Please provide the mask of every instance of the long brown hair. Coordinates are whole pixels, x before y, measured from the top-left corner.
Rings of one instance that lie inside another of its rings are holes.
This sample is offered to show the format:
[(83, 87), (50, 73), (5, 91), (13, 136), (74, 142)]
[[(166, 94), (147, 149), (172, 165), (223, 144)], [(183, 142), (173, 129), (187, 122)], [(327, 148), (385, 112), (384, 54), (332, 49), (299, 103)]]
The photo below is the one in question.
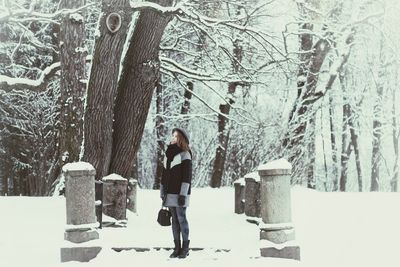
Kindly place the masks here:
[(181, 148), (182, 150), (186, 151), (190, 151), (190, 149), (189, 145), (186, 141), (182, 134), (179, 131), (175, 130), (177, 131), (173, 131), (177, 133), (177, 146)]

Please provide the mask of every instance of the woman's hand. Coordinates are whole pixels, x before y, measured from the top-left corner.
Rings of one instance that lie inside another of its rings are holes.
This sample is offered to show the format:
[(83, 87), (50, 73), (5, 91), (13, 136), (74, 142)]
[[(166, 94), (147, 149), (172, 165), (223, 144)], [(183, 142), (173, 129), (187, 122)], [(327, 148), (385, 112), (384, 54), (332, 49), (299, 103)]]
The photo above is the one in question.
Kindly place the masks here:
[(183, 195), (179, 195), (178, 198), (178, 205), (180, 206), (184, 206), (185, 204), (186, 197)]

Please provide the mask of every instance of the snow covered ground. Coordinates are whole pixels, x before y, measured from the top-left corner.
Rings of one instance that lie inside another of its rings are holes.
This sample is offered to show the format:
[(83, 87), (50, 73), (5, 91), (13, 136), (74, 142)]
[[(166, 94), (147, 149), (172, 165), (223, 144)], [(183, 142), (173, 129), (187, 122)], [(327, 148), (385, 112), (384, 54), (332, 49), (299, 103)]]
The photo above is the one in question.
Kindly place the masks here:
[[(341, 267), (368, 266), (400, 267), (400, 247), (398, 243), (400, 239), (400, 193), (322, 193), (298, 187), (292, 189), (292, 208), (297, 240), (301, 248), (302, 262), (280, 259), (259, 258), (259, 231), (257, 226), (246, 222), (244, 215), (233, 214), (233, 188), (211, 189), (193, 189), (189, 214), (191, 247), (205, 249), (192, 252), (187, 259), (168, 259), (170, 251), (153, 249), (148, 252), (123, 251), (117, 253), (110, 247), (172, 247), (172, 236), (170, 227), (162, 227), (157, 224), (156, 218), (160, 203), (157, 191), (147, 190), (138, 190), (138, 214), (128, 213), (128, 228), (104, 228), (100, 230), (100, 241), (90, 241), (94, 244), (100, 244), (103, 248), (98, 257), (88, 263), (80, 263), (74, 262), (60, 263), (60, 247), (67, 245), (63, 239), (65, 224), (65, 199), (61, 197), (50, 198), (18, 197), (0, 197), (0, 267), (28, 266), (32, 267), (59, 266), (107, 266), (145, 264), (149, 266), (307, 266)], [(217, 249), (229, 249), (231, 252), (216, 252)]]

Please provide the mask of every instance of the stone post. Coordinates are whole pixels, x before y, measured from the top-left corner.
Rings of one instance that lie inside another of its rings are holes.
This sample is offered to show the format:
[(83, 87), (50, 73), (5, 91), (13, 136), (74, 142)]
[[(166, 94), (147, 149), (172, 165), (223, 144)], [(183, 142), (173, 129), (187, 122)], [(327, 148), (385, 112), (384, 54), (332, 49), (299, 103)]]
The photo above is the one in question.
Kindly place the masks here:
[(286, 258), (300, 260), (300, 249), (295, 240), (295, 234), (294, 227), (292, 223), (291, 212), (291, 186), (290, 182), (292, 166), (286, 159), (281, 159), (259, 166), (258, 171), (261, 181), (261, 215), (263, 223), (260, 226), (261, 251), (261, 256), (266, 257), (273, 257)]
[(247, 174), (244, 178), (245, 180), (245, 196), (244, 211), (246, 216), (255, 217), (261, 217), (261, 212), (260, 191), (260, 178), (257, 172)]
[(127, 205), (127, 209), (135, 213), (137, 212), (137, 180), (132, 178), (130, 178), (128, 182), (127, 197), (128, 200)]
[(235, 194), (235, 201), (234, 212), (238, 214), (240, 214), (244, 213), (245, 191), (245, 182), (243, 178), (241, 178), (234, 182)]
[(103, 184), (103, 213), (118, 220), (125, 220), (126, 218), (127, 196), (127, 192), (128, 180), (116, 174), (111, 174), (102, 178)]
[(95, 170), (91, 164), (84, 162), (79, 162), (75, 163), (69, 163), (63, 166), (62, 170), (62, 174), (65, 178), (66, 212), (66, 222), (67, 224), (63, 239), (67, 240), (68, 247), (61, 248), (61, 262), (74, 261), (87, 262), (97, 256), (101, 249), (100, 247), (76, 246), (71, 243), (81, 243), (100, 238), (96, 228), (98, 226), (95, 215)]

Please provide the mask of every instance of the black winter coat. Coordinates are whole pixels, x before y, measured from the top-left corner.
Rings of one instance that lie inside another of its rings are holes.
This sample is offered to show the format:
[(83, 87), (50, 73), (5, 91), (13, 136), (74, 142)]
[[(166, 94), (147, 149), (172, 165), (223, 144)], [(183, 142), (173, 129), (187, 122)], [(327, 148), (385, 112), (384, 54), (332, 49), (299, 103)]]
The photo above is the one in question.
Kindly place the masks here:
[(186, 208), (189, 204), (189, 197), (191, 193), (192, 169), (192, 156), (191, 151), (184, 151), (175, 144), (170, 144), (167, 149), (165, 158), (161, 181), (161, 188), (160, 193), (162, 198), (165, 197), (164, 206), (171, 207), (178, 207), (178, 196), (183, 194), (186, 198), (185, 205)]

